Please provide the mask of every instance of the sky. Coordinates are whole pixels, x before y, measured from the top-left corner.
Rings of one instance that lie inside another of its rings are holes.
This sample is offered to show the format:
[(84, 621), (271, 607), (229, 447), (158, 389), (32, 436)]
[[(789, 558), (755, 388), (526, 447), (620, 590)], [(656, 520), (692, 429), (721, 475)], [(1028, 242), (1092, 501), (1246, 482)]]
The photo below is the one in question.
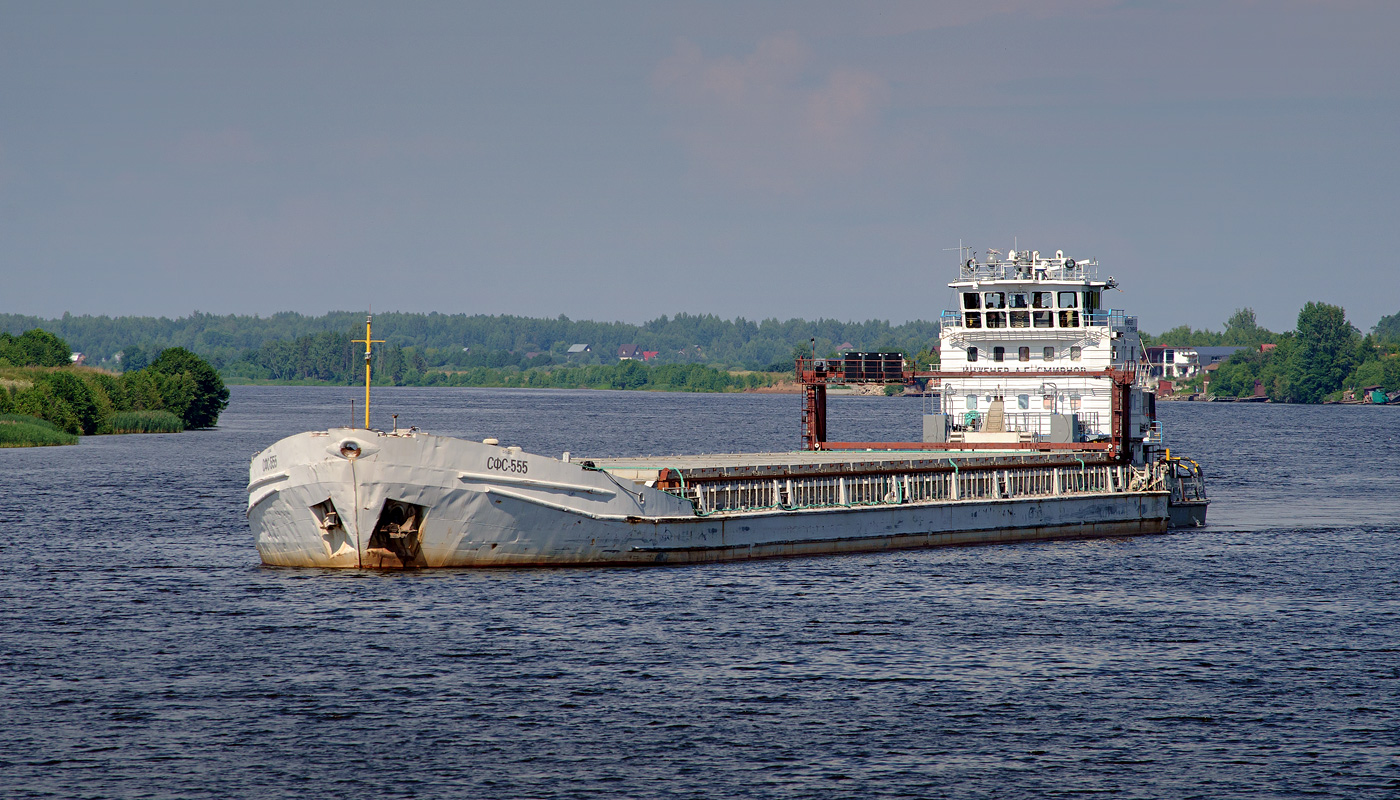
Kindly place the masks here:
[(1263, 326), (1286, 331), (1308, 300), (1340, 304), (1363, 331), (1400, 308), (1400, 269), (1384, 253), (1400, 209), (1400, 3), (1341, 0), (988, 0), (941, 2), (352, 2), (0, 2), (0, 313), (182, 316), (193, 312), (259, 314), (363, 309), (523, 315), (637, 322), (684, 311), (734, 318), (932, 319), (951, 305), (958, 246), (1035, 249), (1097, 260), (1122, 286), (1105, 301), (1137, 315), (1148, 332), (1183, 324), (1219, 329), (1236, 308), (1253, 307)]

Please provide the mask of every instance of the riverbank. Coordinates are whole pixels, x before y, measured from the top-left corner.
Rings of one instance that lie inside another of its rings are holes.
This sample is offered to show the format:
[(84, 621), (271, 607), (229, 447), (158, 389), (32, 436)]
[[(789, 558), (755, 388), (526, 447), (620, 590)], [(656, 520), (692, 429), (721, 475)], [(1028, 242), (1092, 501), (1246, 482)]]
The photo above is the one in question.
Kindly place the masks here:
[[(722, 369), (696, 364), (672, 364), (652, 365), (630, 360), (614, 364), (567, 367), (501, 368), (482, 367), (462, 370), (407, 370), (397, 374), (376, 372), (373, 386), (484, 388), (530, 388), (630, 390), (717, 393), (749, 391), (771, 386), (786, 373)], [(354, 386), (361, 381), (257, 378), (235, 374), (223, 375), (225, 383), (232, 385), (300, 386)]]
[(78, 436), (61, 431), (52, 423), (36, 417), (18, 414), (0, 414), (0, 448), (75, 445), (79, 440)]

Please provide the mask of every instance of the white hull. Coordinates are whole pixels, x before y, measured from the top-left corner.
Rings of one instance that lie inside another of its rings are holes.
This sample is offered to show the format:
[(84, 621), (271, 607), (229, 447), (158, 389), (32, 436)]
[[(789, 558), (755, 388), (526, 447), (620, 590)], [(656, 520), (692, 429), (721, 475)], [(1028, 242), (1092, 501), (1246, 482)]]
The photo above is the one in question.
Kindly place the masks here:
[[(968, 544), (1159, 533), (1169, 528), (1168, 492), (1129, 487), (1121, 470), (1096, 489), (1061, 493), (1057, 477), (1054, 492), (1034, 496), (900, 501), (837, 507), (721, 511), (698, 516), (692, 500), (574, 463), (486, 444), (418, 433), (388, 434), (357, 429), (338, 429), (290, 436), (254, 457), (250, 471), (248, 516), (262, 560), (267, 565), (352, 568), (461, 567), (689, 563)], [(392, 511), (402, 521), (385, 525)]]

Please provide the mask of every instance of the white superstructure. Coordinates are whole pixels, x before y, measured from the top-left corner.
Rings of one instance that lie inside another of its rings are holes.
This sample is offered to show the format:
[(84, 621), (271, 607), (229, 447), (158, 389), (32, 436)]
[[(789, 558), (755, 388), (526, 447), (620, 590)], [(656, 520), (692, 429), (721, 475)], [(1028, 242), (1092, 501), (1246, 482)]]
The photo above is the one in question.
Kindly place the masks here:
[[(1056, 436), (1057, 425), (1066, 441), (1091, 441), (1111, 435), (1112, 381), (1100, 375), (1107, 370), (1136, 371), (1142, 349), (1136, 318), (1107, 307), (1105, 294), (1116, 287), (1114, 279), (1099, 280), (1097, 260), (1076, 260), (1059, 251), (1049, 258), (1036, 251), (987, 251), (986, 259), (968, 258), (960, 264), (958, 279), (948, 284), (954, 290), (958, 308), (943, 312), (940, 354), (942, 406), (949, 441), (1015, 441)], [(966, 373), (968, 377), (949, 377), (947, 373)]]

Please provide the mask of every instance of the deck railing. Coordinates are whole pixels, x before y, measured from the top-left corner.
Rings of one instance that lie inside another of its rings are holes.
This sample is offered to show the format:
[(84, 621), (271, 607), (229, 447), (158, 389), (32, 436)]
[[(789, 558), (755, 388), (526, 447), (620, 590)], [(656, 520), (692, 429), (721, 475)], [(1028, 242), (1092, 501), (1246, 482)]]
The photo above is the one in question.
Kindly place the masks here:
[(690, 484), (682, 495), (695, 503), (697, 513), (702, 515), (770, 510), (799, 510), (962, 501), (979, 501), (1040, 497), (1049, 498), (1085, 494), (1122, 493), (1160, 490), (1164, 476), (1160, 469), (1115, 465), (1098, 465), (1081, 467), (1034, 467), (991, 470), (877, 474), (858, 476), (825, 476), (778, 479), (758, 478)]

